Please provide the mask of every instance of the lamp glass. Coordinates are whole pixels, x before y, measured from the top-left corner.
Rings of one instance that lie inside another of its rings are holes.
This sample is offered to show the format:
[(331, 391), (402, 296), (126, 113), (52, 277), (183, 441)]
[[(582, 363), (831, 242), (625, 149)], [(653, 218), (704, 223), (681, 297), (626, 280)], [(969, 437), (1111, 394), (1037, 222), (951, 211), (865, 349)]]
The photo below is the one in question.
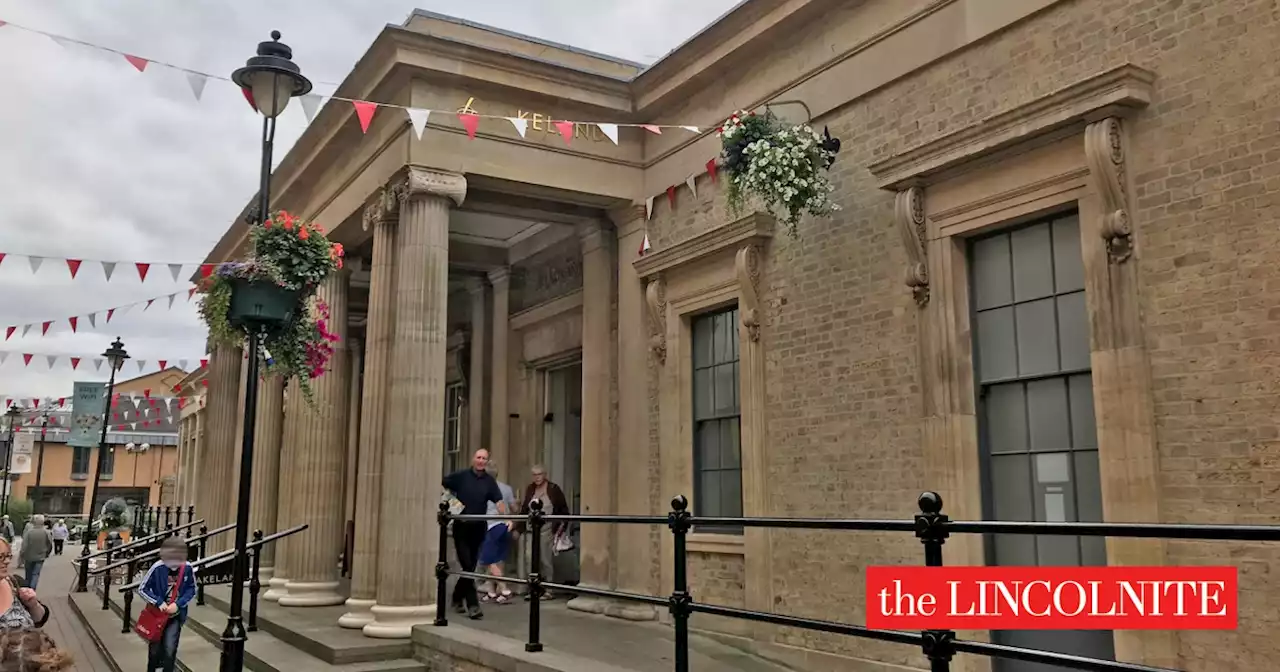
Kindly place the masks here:
[(286, 108), (292, 96), (293, 86), (290, 78), (270, 70), (262, 70), (251, 75), (251, 88), (255, 102), (261, 114), (269, 118), (275, 118)]

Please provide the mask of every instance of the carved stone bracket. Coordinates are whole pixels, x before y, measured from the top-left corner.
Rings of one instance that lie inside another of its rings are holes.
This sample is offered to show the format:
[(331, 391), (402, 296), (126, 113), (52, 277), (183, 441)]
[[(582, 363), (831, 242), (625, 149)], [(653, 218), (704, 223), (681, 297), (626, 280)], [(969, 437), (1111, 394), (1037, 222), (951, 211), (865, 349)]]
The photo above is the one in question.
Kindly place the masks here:
[(1131, 256), (1133, 248), (1132, 232), (1129, 215), (1126, 156), (1127, 135), (1121, 120), (1114, 116), (1090, 124), (1085, 130), (1085, 152), (1091, 179), (1102, 203), (1102, 220), (1099, 230), (1106, 244), (1111, 263), (1123, 263)]
[(905, 284), (910, 287), (917, 305), (923, 308), (929, 301), (929, 281), (924, 243), (926, 239), (925, 224), (924, 191), (919, 187), (910, 187), (897, 192), (895, 207), (895, 221), (908, 256), (908, 264), (905, 276)]
[(742, 327), (751, 342), (759, 342), (761, 315), (758, 291), (761, 264), (759, 246), (755, 244), (747, 244), (738, 250), (735, 259), (735, 272), (739, 284), (740, 298), (740, 319)]
[(661, 277), (655, 277), (647, 283), (645, 290), (645, 298), (648, 311), (648, 315), (652, 331), (649, 341), (650, 350), (659, 363), (665, 363), (667, 349), (666, 344), (666, 307), (665, 284)]
[(422, 167), (410, 166), (405, 173), (402, 186), (399, 195), (402, 204), (414, 196), (427, 195), (445, 198), (453, 201), (456, 206), (461, 206), (465, 199), (467, 188), (466, 178), (461, 175)]
[(362, 227), (364, 231), (369, 231), (376, 225), (393, 221), (398, 213), (405, 184), (404, 180), (398, 179), (380, 188), (372, 200), (366, 207), (362, 216)]

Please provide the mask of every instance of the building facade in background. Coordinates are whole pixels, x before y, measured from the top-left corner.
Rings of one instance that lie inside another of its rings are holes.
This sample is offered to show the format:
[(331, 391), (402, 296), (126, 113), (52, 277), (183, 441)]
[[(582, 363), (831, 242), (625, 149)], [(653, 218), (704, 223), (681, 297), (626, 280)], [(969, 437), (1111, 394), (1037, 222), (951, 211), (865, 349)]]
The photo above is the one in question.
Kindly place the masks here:
[[(910, 518), (920, 490), (939, 490), (954, 519), (1276, 523), (1280, 482), (1280, 225), (1280, 74), (1271, 55), (1280, 14), (1273, 1), (989, 0), (749, 0), (649, 68), (420, 11), (380, 34), (335, 95), (434, 110), (420, 139), (402, 109), (381, 106), (364, 133), (349, 102), (329, 100), (273, 175), (273, 206), (316, 220), (347, 247), (349, 266), (320, 289), (341, 342), (311, 406), (268, 375), (259, 395), (254, 527), (312, 526), (275, 550), (271, 597), (289, 608), (348, 603), (344, 625), (399, 638), (432, 617), (433, 575), (436, 534), (439, 477), (485, 446), (514, 486), (542, 463), (581, 513), (666, 514), (672, 495), (687, 494), (697, 515)], [(1189, 670), (1265, 670), (1280, 652), (1273, 632), (1277, 552), (1263, 544), (951, 538), (946, 564), (1232, 564), (1240, 567), (1240, 628), (1234, 631), (963, 635)], [(862, 567), (922, 561), (912, 536), (773, 531), (696, 530), (688, 537), (695, 599), (797, 615), (863, 622)], [(792, 239), (763, 211), (728, 212), (721, 179), (706, 168), (720, 151), (714, 128), (733, 111), (768, 107), (784, 119), (828, 129), (843, 145), (831, 173), (841, 211), (829, 220), (804, 220)], [(219, 345), (206, 372), (208, 398), (190, 411), (193, 450), (179, 480), (212, 526), (233, 519), (243, 352)], [(722, 632), (807, 670), (887, 670), (926, 665), (913, 648), (696, 616), (694, 627)], [(670, 534), (593, 526), (580, 530), (578, 567), (583, 584), (662, 596), (672, 589)], [(211, 263), (237, 259), (259, 214), (246, 212), (208, 256)], [(578, 597), (574, 608), (630, 618), (665, 618), (650, 609)], [(558, 120), (667, 125), (661, 131), (577, 123), (563, 136)], [(454, 110), (514, 119), (483, 117), (472, 139)], [(336, 559), (345, 549), (352, 560), (349, 591)]]

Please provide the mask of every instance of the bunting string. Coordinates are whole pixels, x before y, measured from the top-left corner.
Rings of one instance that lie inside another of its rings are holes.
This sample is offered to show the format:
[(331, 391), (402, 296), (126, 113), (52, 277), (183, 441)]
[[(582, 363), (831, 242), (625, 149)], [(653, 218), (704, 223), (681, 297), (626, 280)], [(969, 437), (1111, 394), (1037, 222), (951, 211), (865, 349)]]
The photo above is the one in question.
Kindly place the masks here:
[[(24, 368), (30, 368), (33, 362), (46, 367), (50, 371), (61, 368), (64, 364), (74, 371), (102, 372), (105, 361), (101, 354), (72, 354), (60, 353), (52, 354), (6, 350), (0, 350), (0, 367), (11, 361), (21, 361)], [(139, 373), (151, 368), (161, 371), (174, 367), (189, 372), (193, 363), (198, 362), (203, 366), (207, 365), (208, 357), (203, 355), (198, 357), (148, 358), (130, 358), (125, 369), (136, 367)]]
[(126, 314), (141, 306), (141, 312), (146, 312), (156, 304), (171, 310), (179, 297), (185, 295), (185, 300), (190, 302), (198, 289), (193, 286), (186, 289), (126, 304), (52, 320), (37, 321), (23, 324), (14, 324), (4, 328), (4, 340), (8, 341), (16, 334), (23, 338), (38, 330), (41, 337), (67, 329), (74, 333), (82, 329), (95, 330), (99, 329), (99, 320), (103, 326), (111, 322), (113, 318)]
[[(4, 252), (0, 252), (0, 268), (8, 261), (10, 266), (21, 263), (18, 259), (25, 259), (31, 272), (35, 274), (46, 268), (48, 262), (66, 270), (72, 280), (80, 278), (85, 264), (100, 267), (102, 275), (108, 282), (118, 277), (117, 269), (122, 268), (128, 273), (137, 276), (140, 283), (146, 283), (148, 278), (156, 277), (152, 269), (166, 269), (174, 282), (178, 282), (181, 277), (190, 277), (197, 272), (203, 279), (212, 276), (217, 268), (234, 262), (180, 262), (121, 260), (103, 260), (78, 257), (74, 258)], [(84, 273), (85, 277), (92, 277), (92, 273)]]

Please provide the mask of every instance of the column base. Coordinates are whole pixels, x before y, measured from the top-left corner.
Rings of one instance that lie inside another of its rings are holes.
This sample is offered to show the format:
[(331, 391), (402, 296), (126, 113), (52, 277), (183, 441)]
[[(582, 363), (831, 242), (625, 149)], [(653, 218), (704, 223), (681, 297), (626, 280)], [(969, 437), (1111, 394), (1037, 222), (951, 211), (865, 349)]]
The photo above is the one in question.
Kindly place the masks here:
[(610, 601), (605, 598), (594, 596), (581, 595), (573, 598), (568, 601), (566, 605), (568, 609), (586, 613), (599, 614), (605, 614)]
[(287, 587), (288, 579), (283, 577), (273, 577), (269, 581), (270, 588), (261, 596), (261, 599), (272, 602), (278, 602), (284, 596), (288, 594)]
[(281, 597), (278, 602), (283, 607), (317, 607), (342, 605), (346, 601), (345, 597), (338, 593), (339, 582), (303, 582), (289, 581), (286, 587), (288, 594)]
[(265, 586), (269, 584), (271, 579), (274, 575), (274, 567), (270, 566), (263, 567), (260, 567), (258, 574), (259, 583)]
[(432, 623), (436, 615), (436, 605), (398, 606), (387, 606), (379, 604), (371, 608), (375, 621), (364, 626), (363, 633), (366, 637), (384, 639), (410, 639), (413, 626)]
[(345, 605), (348, 611), (338, 619), (338, 625), (343, 628), (354, 629), (362, 629), (367, 625), (375, 621), (375, 617), (371, 610), (377, 602), (371, 599), (364, 599), (350, 598), (346, 600)]
[(654, 606), (646, 604), (616, 600), (610, 600), (604, 611), (605, 616), (630, 621), (651, 621), (657, 619), (657, 611)]

